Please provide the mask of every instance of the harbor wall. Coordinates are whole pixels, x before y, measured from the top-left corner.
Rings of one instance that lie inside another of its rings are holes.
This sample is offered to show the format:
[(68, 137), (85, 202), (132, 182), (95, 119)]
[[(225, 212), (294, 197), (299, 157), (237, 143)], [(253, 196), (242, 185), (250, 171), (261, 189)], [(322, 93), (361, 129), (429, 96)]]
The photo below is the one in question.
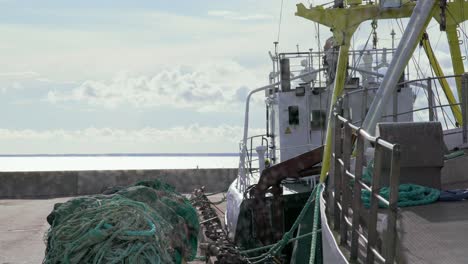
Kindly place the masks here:
[(113, 170), (91, 171), (63, 171), (41, 172), (0, 172), (0, 199), (16, 199), (64, 197), (97, 194), (101, 193), (107, 189), (118, 186), (127, 186), (142, 180), (159, 179), (175, 187), (178, 192), (185, 193), (191, 193), (193, 189), (205, 186), (206, 192), (217, 192), (226, 190), (228, 187), (237, 176), (237, 169), (222, 168), (224, 169), (175, 169), (153, 170)]

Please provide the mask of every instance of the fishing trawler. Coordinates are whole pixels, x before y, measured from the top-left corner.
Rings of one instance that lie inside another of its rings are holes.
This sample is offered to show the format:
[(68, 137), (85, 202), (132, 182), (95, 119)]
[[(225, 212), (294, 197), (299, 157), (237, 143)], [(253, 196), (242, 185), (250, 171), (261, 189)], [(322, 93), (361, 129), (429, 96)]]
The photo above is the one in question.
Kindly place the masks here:
[[(364, 1), (360, 0), (336, 0), (328, 4), (308, 7), (298, 3), (296, 15), (330, 29), (333, 34), (318, 51), (271, 52), (272, 71), (269, 75), (269, 84), (249, 92), (246, 103), (244, 133), (240, 145), (239, 175), (228, 189), (225, 222), (229, 242), (231, 262), (224, 258), (218, 263), (466, 263), (468, 258), (468, 213), (467, 189), (468, 178), (465, 174), (468, 158), (465, 154), (468, 140), (467, 124), (468, 106), (468, 76), (465, 72), (461, 46), (466, 46), (467, 37), (463, 24), (468, 16), (468, 0), (419, 1), (399, 0)], [(251, 97), (257, 93), (264, 95), (266, 108), (265, 135), (249, 135), (249, 105)], [(430, 21), (439, 23), (440, 32), (446, 34), (452, 68), (442, 67), (427, 32)], [(378, 20), (394, 20), (401, 30), (401, 36), (397, 41), (393, 27), (382, 30), (392, 38), (392, 47), (378, 48)], [(359, 49), (351, 44), (358, 27), (366, 23), (372, 26), (365, 46)], [(423, 72), (413, 56), (416, 49), (424, 52), (430, 65), (430, 75)], [(225, 250), (207, 250), (207, 255), (217, 257)], [(409, 19), (406, 28), (402, 27), (401, 18)], [(224, 248), (219, 242), (217, 249)]]

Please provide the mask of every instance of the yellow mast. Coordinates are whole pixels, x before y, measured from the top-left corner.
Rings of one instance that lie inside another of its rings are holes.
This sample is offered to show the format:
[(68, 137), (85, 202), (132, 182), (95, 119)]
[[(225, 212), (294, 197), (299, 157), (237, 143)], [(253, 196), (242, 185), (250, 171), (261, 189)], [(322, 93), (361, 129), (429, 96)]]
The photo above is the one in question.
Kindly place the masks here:
[[(453, 114), (457, 123), (461, 126), (463, 122), (462, 114), (460, 108), (457, 104), (457, 101), (452, 91), (446, 78), (440, 78), (445, 76), (441, 67), (435, 55), (430, 43), (427, 33), (425, 33), (421, 41), (426, 54), (433, 69), (437, 77), (440, 77), (439, 82), (446, 96), (451, 108)], [(462, 65), (463, 68), (463, 62)]]
[[(444, 12), (434, 12), (433, 15), (434, 17), (440, 24), (445, 25), (445, 29), (449, 45), (453, 69), (455, 75), (461, 75), (465, 73), (464, 65), (460, 47), (460, 42), (457, 30), (457, 28), (461, 22), (462, 23), (468, 19), (468, 2), (465, 0), (452, 0), (451, 2), (447, 2), (443, 8)], [(461, 78), (456, 78), (456, 82), (458, 94), (459, 101), (461, 102), (461, 88), (462, 90)]]

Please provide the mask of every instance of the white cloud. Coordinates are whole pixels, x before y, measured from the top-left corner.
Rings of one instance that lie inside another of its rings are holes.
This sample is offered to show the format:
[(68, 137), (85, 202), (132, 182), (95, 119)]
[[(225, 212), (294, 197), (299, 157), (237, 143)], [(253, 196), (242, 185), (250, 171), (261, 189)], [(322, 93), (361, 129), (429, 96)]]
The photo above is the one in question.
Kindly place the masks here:
[(46, 98), (53, 103), (58, 103), (71, 101), (87, 103), (91, 105), (112, 108), (124, 105), (129, 105), (139, 108), (169, 106), (177, 108), (193, 108), (199, 111), (236, 111), (239, 103), (243, 104), (249, 90), (264, 84), (263, 80), (267, 73), (259, 74), (255, 71), (245, 68), (234, 62), (225, 62), (221, 63), (208, 63), (194, 68), (181, 66), (173, 69), (163, 70), (153, 75), (147, 76), (132, 76), (127, 73), (118, 74), (115, 78), (109, 81), (103, 81), (89, 80), (84, 82), (76, 88), (69, 91), (50, 91)]
[(73, 82), (59, 81), (53, 80), (44, 76), (37, 72), (33, 71), (19, 71), (17, 72), (0, 72), (0, 90), (2, 93), (6, 93), (10, 91), (21, 90), (25, 89), (28, 87), (32, 87), (37, 88), (37, 85), (41, 83), (52, 84), (73, 84)]
[[(2, 146), (0, 153), (7, 154), (48, 153), (95, 153), (118, 152), (212, 152), (237, 152), (240, 139), (243, 131), (241, 126), (220, 125), (211, 127), (195, 124), (188, 126), (182, 126), (163, 129), (159, 129), (150, 127), (132, 130), (109, 128), (90, 128), (79, 130), (18, 130), (0, 129), (0, 142)], [(250, 134), (264, 134), (264, 129), (251, 129)]]
[(208, 15), (214, 17), (220, 17), (225, 19), (236, 20), (244, 21), (259, 20), (269, 20), (273, 18), (271, 15), (256, 13), (258, 14), (241, 14), (236, 12), (225, 10), (213, 10), (208, 12)]
[(30, 79), (37, 78), (41, 75), (39, 73), (31, 71), (25, 71), (23, 72), (0, 72), (0, 80), (9, 79)]
[(6, 93), (7, 91), (16, 90), (20, 90), (24, 88), (22, 84), (21, 83), (17, 81), (13, 81), (13, 82), (7, 84), (3, 84), (0, 89), (2, 93)]
[[(0, 25), (0, 57), (0, 67), (12, 71), (34, 70), (55, 80), (66, 81), (81, 81), (89, 79), (108, 79), (120, 71), (145, 72), (166, 67), (170, 64), (177, 65), (203, 61), (232, 58), (245, 64), (265, 64), (269, 66), (270, 62), (267, 51), (273, 49), (273, 43), (277, 35), (279, 9), (278, 5), (250, 1), (249, 5), (241, 5), (236, 12), (219, 10), (212, 11), (211, 15), (202, 16), (167, 13), (162, 10), (146, 9), (121, 10), (103, 13), (98, 10), (88, 9), (76, 18), (90, 23), (72, 23), (65, 18), (63, 24), (21, 24)], [(305, 49), (309, 48), (313, 41), (313, 28), (311, 22), (294, 16), (295, 3), (285, 3), (282, 28), (287, 30), (282, 30), (280, 44), (284, 51), (295, 50), (298, 43)], [(58, 10), (46, 8), (38, 10), (34, 9), (27, 14), (37, 19), (37, 13), (54, 17), (59, 13), (65, 17), (77, 16), (76, 10)], [(262, 14), (249, 10), (262, 10)], [(246, 24), (245, 19), (251, 20)], [(328, 32), (323, 29), (322, 34)]]

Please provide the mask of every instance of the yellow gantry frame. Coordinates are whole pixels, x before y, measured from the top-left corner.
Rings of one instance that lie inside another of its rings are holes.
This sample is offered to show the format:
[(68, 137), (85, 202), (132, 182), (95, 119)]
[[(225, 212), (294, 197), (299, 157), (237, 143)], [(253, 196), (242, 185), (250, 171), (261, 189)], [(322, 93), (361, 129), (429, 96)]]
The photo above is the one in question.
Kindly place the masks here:
[[(458, 25), (462, 23), (468, 19), (468, 2), (465, 0), (454, 0), (451, 2), (447, 3), (446, 14), (446, 33), (450, 50), (451, 57), (453, 69), (455, 75), (461, 75), (465, 73), (464, 65), (460, 47), (460, 42), (457, 30)], [(461, 78), (456, 78), (456, 83), (458, 94), (459, 101), (461, 102), (461, 88), (462, 90)], [(440, 15), (440, 11), (433, 11), (433, 16), (440, 24), (442, 20)], [(463, 124), (459, 122), (460, 125)]]
[[(422, 43), (423, 47), (431, 65), (437, 77), (442, 77), (438, 79), (441, 86), (445, 94), (450, 105), (451, 109), (456, 121), (460, 125), (462, 125), (463, 121), (461, 110), (453, 93), (446, 78), (441, 78), (446, 75), (444, 75), (443, 71), (435, 55), (430, 43), (429, 38), (424, 38), (423, 36)], [(463, 62), (462, 65), (463, 67)], [(460, 79), (462, 78), (457, 78)]]
[(343, 92), (345, 84), (351, 38), (360, 24), (365, 21), (370, 20), (379, 19), (402, 18), (411, 16), (413, 10), (415, 6), (414, 2), (409, 2), (399, 8), (395, 8), (382, 10), (379, 6), (373, 4), (352, 6), (348, 8), (341, 8), (325, 9), (321, 6), (308, 9), (302, 4), (297, 4), (297, 10), (296, 15), (319, 23), (330, 28), (332, 31), (335, 39), (340, 46), (338, 58), (338, 62), (332, 96), (328, 118), (325, 146), (320, 181), (324, 183), (330, 166), (331, 157), (332, 117), (333, 106), (336, 102), (338, 98)]
[[(416, 4), (417, 3), (408, 0), (404, 0), (402, 6), (398, 8), (393, 8), (381, 9), (377, 4), (355, 5), (344, 8), (334, 8), (326, 9), (321, 6), (307, 8), (302, 4), (297, 4), (297, 10), (296, 15), (319, 23), (330, 28), (332, 30), (335, 40), (339, 43), (340, 47), (337, 69), (332, 95), (331, 106), (335, 104), (338, 98), (343, 92), (345, 83), (351, 37), (361, 23), (368, 20), (391, 19), (410, 17)], [(464, 67), (456, 28), (458, 24), (466, 20), (465, 15), (468, 14), (468, 2), (465, 0), (454, 0), (451, 2), (447, 3), (446, 18), (446, 32), (449, 43), (453, 66), (455, 75), (459, 75), (464, 73)], [(332, 106), (328, 118), (325, 150), (322, 165), (321, 182), (324, 182), (330, 166), (331, 154)], [(440, 23), (440, 10), (433, 8), (433, 17)], [(449, 93), (446, 92), (449, 101), (455, 101), (453, 94), (447, 85)], [(461, 95), (461, 80), (457, 77), (457, 84), (459, 99)], [(433, 60), (432, 67), (438, 66), (442, 75), (442, 71), (435, 59), (435, 55), (432, 55)], [(452, 100), (448, 97), (452, 93)], [(461, 122), (456, 117), (461, 126)], [(455, 110), (454, 115), (458, 112)]]

